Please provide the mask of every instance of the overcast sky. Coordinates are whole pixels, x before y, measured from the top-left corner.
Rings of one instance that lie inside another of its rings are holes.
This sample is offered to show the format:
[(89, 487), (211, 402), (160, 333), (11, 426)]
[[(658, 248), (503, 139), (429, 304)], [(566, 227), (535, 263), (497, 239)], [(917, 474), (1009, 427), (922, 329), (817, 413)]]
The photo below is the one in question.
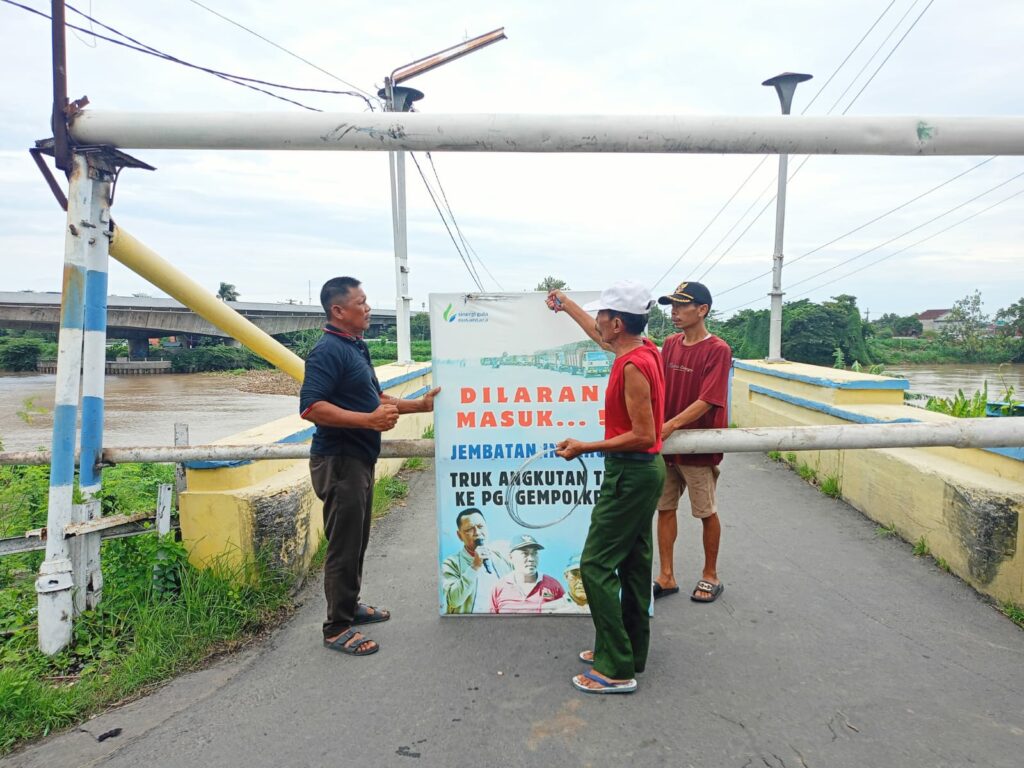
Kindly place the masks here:
[[(793, 112), (802, 112), (884, 10), (881, 20), (807, 110), (807, 115), (840, 114), (912, 24), (921, 18), (847, 112), (851, 115), (1011, 115), (1024, 113), (1024, 4), (1018, 0), (859, 0), (747, 2), (387, 2), (203, 0), (205, 4), (368, 92), (376, 92), (386, 73), (406, 62), (503, 25), (509, 39), (409, 82), (427, 94), (418, 109), (426, 113), (492, 113), (776, 114), (779, 102), (760, 81), (787, 69), (815, 75), (798, 89)], [(675, 267), (671, 268), (763, 158), (758, 156), (437, 154), (433, 158), (457, 221), (486, 268), (480, 270), (486, 289), (530, 290), (548, 273), (579, 289), (594, 289), (628, 276), (663, 292), (704, 272), (719, 309), (768, 307), (769, 276), (730, 290), (771, 267), (774, 205), (736, 240), (773, 194), (778, 160), (770, 158)], [(158, 171), (125, 171), (117, 188), (114, 216), (126, 229), (214, 292), (220, 281), (234, 283), (244, 301), (306, 301), (328, 277), (347, 273), (361, 278), (374, 306), (394, 307), (394, 274), (387, 156), (383, 153), (297, 153), (136, 151)], [(785, 269), (787, 299), (851, 293), (874, 315), (945, 307), (978, 288), (990, 313), (1024, 295), (1021, 243), (1024, 232), (1024, 194), (938, 236), (848, 277), (844, 276), (1024, 189), (1024, 176), (828, 274), (815, 274), (871, 249), (1024, 172), (1024, 158), (997, 158), (943, 188)], [(64, 219), (25, 150), (48, 134), (51, 93), (49, 21), (0, 3), (0, 65), (6, 76), (0, 115), (0, 252), (3, 256), (0, 290), (60, 290)], [(785, 252), (793, 260), (979, 163), (985, 158), (815, 157), (800, 170), (789, 186)], [(76, 7), (155, 48), (204, 66), (277, 82), (332, 89), (346, 86), (186, 0), (78, 0)], [(222, 80), (88, 37), (68, 33), (69, 95), (88, 95), (94, 110), (173, 110), (292, 111), (300, 109)], [(430, 293), (475, 289), (418, 176), (409, 161), (409, 246), (413, 308), (420, 309)], [(114, 262), (109, 285), (113, 294), (162, 293)], [(302, 94), (295, 98), (325, 111), (362, 112), (366, 104), (348, 96)], [(48, 12), (46, 0), (19, 0)], [(90, 25), (69, 11), (69, 22)]]

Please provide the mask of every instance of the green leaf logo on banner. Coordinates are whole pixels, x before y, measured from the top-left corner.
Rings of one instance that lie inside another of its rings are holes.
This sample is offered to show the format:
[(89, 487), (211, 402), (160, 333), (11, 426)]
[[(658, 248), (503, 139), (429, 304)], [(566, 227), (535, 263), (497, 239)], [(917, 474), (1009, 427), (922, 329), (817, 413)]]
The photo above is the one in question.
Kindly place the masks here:
[(443, 316), (444, 320), (450, 323), (454, 322), (459, 314), (452, 312), (453, 306), (451, 303), (444, 309)]

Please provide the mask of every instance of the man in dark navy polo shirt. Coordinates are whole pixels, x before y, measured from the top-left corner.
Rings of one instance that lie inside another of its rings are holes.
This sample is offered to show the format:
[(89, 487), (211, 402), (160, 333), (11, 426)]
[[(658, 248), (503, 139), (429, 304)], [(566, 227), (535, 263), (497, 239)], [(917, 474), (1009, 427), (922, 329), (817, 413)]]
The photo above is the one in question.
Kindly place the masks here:
[(327, 318), (324, 334), (307, 357), (300, 397), (301, 416), (317, 425), (311, 447), (310, 469), (313, 488), (323, 503), (324, 528), (328, 543), (324, 571), (327, 617), (323, 625), (324, 646), (353, 656), (369, 655), (379, 650), (379, 645), (354, 629), (354, 625), (385, 621), (391, 617), (388, 611), (359, 602), (364, 558), (370, 532), (375, 463), (380, 453), (381, 433), (394, 427), (401, 413), (431, 412), (438, 387), (416, 400), (403, 400), (383, 394), (362, 335), (369, 326), (371, 310), (360, 281), (350, 277), (336, 277), (324, 284), (320, 296)]

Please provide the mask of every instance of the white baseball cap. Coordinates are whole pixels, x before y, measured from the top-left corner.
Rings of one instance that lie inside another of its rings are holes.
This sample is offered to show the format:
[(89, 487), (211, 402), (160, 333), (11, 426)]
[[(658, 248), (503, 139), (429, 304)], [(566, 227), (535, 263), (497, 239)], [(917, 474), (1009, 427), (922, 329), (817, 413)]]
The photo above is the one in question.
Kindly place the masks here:
[(615, 283), (602, 291), (599, 299), (588, 303), (581, 308), (587, 312), (598, 312), (602, 310), (610, 310), (640, 315), (646, 315), (655, 302), (652, 298), (649, 290), (641, 284), (627, 280)]

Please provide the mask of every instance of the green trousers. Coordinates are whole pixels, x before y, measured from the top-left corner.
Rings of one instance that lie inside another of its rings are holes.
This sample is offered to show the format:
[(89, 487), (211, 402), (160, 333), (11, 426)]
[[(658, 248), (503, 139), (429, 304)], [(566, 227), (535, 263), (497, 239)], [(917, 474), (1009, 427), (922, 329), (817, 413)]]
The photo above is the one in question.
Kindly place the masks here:
[(651, 599), (653, 551), (652, 520), (665, 478), (665, 465), (660, 454), (652, 462), (606, 457), (605, 472), (598, 501), (592, 512), (590, 526), (581, 559), (580, 570), (595, 628), (594, 669), (613, 679), (629, 679), (645, 668), (650, 638), (649, 612)]

